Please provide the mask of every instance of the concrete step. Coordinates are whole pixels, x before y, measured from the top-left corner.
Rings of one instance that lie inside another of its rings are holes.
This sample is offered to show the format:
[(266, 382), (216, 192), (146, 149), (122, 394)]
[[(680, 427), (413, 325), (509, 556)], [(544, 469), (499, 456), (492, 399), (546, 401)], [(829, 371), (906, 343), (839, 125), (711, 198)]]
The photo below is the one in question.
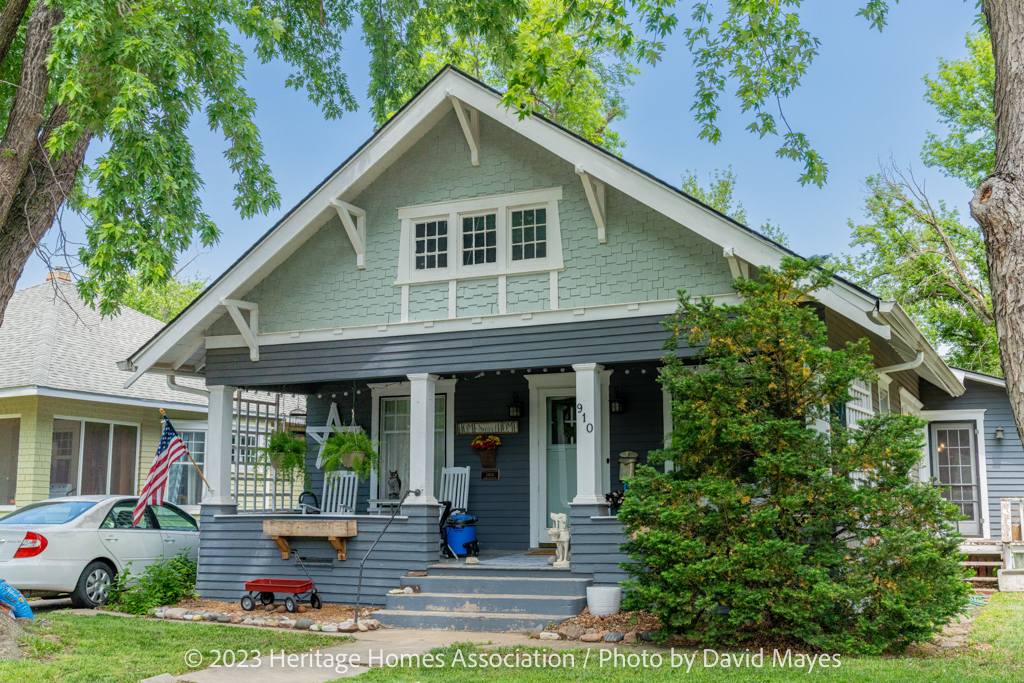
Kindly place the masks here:
[(514, 566), (500, 565), (451, 565), (439, 564), (428, 567), (429, 575), (434, 576), (466, 576), (483, 577), (492, 576), (534, 578), (575, 578), (580, 576), (572, 574), (568, 569), (556, 569), (552, 567), (534, 567), (522, 568)]
[(559, 615), (564, 619), (577, 616), (582, 612), (587, 603), (586, 597), (574, 597), (510, 594), (486, 594), (421, 593), (415, 594), (387, 595), (386, 606), (388, 610), (422, 612), (456, 612), (516, 615), (521, 614), (536, 614)]
[(558, 624), (568, 618), (562, 615), (538, 614), (499, 614), (467, 612), (399, 611), (388, 609), (375, 612), (373, 616), (384, 624), (401, 628), (433, 629), (461, 631), (490, 632), (505, 632), (528, 631), (544, 627), (553, 622)]
[(586, 597), (586, 587), (593, 585), (593, 580), (589, 578), (562, 578), (474, 575), (463, 574), (420, 577), (402, 577), (401, 586), (419, 586), (422, 593), (443, 594), (517, 594), (535, 596)]

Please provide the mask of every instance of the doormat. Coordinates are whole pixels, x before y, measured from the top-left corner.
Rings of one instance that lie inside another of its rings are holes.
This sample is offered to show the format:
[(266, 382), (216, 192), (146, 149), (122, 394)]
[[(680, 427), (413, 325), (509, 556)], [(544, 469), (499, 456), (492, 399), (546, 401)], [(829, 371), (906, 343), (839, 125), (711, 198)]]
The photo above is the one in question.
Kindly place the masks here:
[(529, 556), (531, 555), (552, 556), (556, 555), (556, 549), (541, 548), (539, 549), (530, 551), (524, 554)]

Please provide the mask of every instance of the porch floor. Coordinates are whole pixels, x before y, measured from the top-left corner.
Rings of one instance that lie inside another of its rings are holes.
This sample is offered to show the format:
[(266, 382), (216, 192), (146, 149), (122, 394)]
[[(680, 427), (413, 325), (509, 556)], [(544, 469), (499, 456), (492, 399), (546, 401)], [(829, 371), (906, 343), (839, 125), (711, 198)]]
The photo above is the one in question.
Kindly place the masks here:
[(465, 558), (441, 558), (438, 563), (430, 566), (431, 569), (449, 569), (456, 566), (464, 569), (509, 570), (518, 570), (568, 572), (567, 568), (555, 568), (548, 563), (548, 559), (552, 555), (534, 555), (526, 554), (526, 551), (492, 550), (481, 550), (479, 558), (480, 564), (466, 564)]

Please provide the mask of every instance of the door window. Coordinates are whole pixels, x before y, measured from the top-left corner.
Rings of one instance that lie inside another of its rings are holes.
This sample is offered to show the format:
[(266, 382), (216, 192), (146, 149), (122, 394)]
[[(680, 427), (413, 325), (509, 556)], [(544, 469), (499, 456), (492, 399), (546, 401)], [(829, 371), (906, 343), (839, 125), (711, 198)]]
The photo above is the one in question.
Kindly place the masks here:
[[(203, 482), (198, 471), (186, 455), (178, 460), (170, 466), (168, 476), (168, 487), (167, 500), (179, 505), (199, 505), (201, 501)], [(198, 467), (204, 471), (206, 431), (178, 431), (179, 436)]]
[(0, 419), (0, 505), (14, 505), (16, 495), (20, 429), (20, 418)]
[(154, 513), (158, 525), (161, 530), (170, 531), (198, 531), (197, 527), (192, 519), (183, 512), (174, 507), (166, 506), (150, 506), (150, 510)]
[[(411, 401), (410, 397), (381, 397), (379, 433), (381, 466), (378, 476), (378, 499), (399, 498), (402, 492), (408, 488), (409, 476)], [(436, 394), (435, 399), (434, 444), (434, 495), (438, 497), (440, 490), (441, 471), (446, 457), (446, 394)]]
[(963, 423), (957, 424), (942, 423), (931, 425), (931, 442), (933, 446), (933, 471), (939, 487), (943, 489), (942, 496), (956, 505), (968, 519), (958, 522), (959, 530), (966, 535), (973, 536), (981, 535), (981, 511), (974, 429), (973, 423)]
[(153, 506), (148, 506), (137, 527), (133, 523), (133, 517), (136, 501), (132, 500), (126, 501), (121, 501), (115, 504), (99, 527), (101, 529), (155, 529), (151, 516)]

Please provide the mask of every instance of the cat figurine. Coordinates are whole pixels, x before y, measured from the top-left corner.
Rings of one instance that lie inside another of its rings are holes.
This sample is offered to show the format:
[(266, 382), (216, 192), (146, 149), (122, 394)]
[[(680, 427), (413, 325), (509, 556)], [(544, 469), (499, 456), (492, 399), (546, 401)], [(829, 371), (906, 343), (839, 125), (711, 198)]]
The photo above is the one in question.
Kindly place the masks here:
[(389, 476), (387, 482), (387, 493), (388, 499), (399, 499), (401, 492), (402, 482), (398, 474), (398, 470), (394, 471), (389, 471)]

